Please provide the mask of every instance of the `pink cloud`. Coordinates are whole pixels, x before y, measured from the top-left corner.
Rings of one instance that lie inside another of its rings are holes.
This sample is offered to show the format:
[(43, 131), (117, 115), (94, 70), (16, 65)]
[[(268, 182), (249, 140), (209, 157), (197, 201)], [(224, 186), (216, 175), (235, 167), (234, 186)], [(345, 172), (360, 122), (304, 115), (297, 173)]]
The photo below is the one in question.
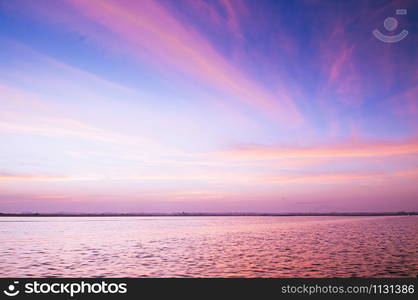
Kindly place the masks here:
[(418, 140), (411, 140), (404, 142), (369, 142), (355, 141), (338, 144), (320, 145), (307, 147), (265, 146), (245, 146), (236, 148), (229, 151), (219, 153), (218, 155), (234, 159), (263, 160), (267, 160), (289, 158), (324, 158), (347, 157), (371, 157), (382, 156), (405, 155), (418, 153)]
[[(67, 0), (79, 15), (79, 16), (67, 16), (61, 12), (53, 11), (42, 11), (50, 21), (62, 23), (79, 32), (103, 46), (118, 52), (127, 53), (131, 56), (154, 65), (171, 76), (175, 76), (181, 73), (229, 95), (238, 104), (243, 104), (262, 114), (275, 122), (279, 121), (292, 126), (302, 124), (304, 119), (295, 104), (287, 99), (283, 99), (280, 93), (273, 95), (250, 79), (215, 50), (209, 42), (195, 30), (180, 23), (166, 8), (153, 1), (124, 2), (90, 1)], [(231, 19), (231, 24), (236, 24), (235, 9), (231, 8), (231, 4), (225, 3)], [(103, 29), (98, 31), (98, 27)]]
[(73, 178), (69, 176), (41, 175), (0, 175), (0, 182), (19, 181), (60, 181), (73, 180), (77, 180), (77, 178)]

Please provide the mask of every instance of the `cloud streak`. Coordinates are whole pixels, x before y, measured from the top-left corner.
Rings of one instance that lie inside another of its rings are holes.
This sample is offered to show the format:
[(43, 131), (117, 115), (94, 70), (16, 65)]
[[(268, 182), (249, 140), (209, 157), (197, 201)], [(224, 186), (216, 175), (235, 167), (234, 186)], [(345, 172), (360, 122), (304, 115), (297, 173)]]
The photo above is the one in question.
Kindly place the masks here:
[(217, 154), (223, 156), (232, 159), (263, 160), (267, 160), (289, 158), (345, 158), (378, 157), (418, 154), (418, 140), (411, 140), (403, 142), (377, 142), (375, 143), (355, 141), (338, 144), (334, 144), (304, 147), (268, 146), (243, 146)]
[[(281, 98), (280, 93), (273, 95), (248, 78), (244, 73), (231, 64), (213, 48), (211, 44), (196, 31), (180, 22), (164, 7), (156, 1), (140, 1), (134, 2), (120, 1), (116, 2), (106, 1), (89, 1), (67, 0), (79, 13), (109, 31), (108, 37), (88, 25), (80, 26), (76, 23), (76, 18), (67, 18), (68, 25), (109, 48), (124, 52), (142, 61), (148, 61), (159, 67), (161, 71), (171, 73), (172, 77), (177, 71), (227, 94), (239, 104), (245, 105), (266, 116), (271, 120), (278, 121), (291, 126), (300, 126), (303, 122), (303, 117), (292, 100)], [(236, 24), (236, 18), (232, 16), (232, 8), (226, 3), (231, 19), (231, 24)], [(123, 47), (120, 41), (112, 40), (112, 34), (123, 40)], [(47, 15), (53, 20), (58, 17), (52, 12)]]

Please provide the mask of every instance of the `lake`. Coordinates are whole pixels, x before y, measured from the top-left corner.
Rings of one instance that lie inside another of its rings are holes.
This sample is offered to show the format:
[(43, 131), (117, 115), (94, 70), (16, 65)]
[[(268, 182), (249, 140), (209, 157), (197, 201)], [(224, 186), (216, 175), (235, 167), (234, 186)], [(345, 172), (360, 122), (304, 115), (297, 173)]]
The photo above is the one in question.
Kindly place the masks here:
[(0, 277), (416, 277), (418, 273), (418, 216), (335, 217), (231, 216), (172, 216), (158, 217), (0, 217)]

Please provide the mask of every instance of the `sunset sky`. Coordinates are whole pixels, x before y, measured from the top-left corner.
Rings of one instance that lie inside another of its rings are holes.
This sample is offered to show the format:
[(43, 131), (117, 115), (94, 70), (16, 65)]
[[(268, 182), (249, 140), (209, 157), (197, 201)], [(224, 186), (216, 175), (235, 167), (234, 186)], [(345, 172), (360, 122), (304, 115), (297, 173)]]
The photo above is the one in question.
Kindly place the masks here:
[[(418, 211), (418, 1), (301, 0), (297, 1), (193, 0), (130, 1), (126, 0), (72, 0), (58, 1), (0, 0), (0, 212), (297, 212)], [(398, 43), (384, 43), (371, 34), (376, 29), (387, 35), (394, 35), (405, 29), (410, 33)], [(400, 23), (392, 33), (385, 29), (383, 21), (392, 16)], [(396, 15), (396, 9), (407, 9), (407, 15)]]

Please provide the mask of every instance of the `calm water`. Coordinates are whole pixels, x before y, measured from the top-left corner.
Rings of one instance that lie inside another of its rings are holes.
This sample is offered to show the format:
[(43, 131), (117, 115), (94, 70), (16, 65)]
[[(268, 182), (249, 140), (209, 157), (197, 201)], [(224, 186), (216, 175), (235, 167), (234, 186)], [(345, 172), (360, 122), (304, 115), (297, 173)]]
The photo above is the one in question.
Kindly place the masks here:
[(394, 217), (114, 217), (0, 218), (0, 277), (44, 277), (49, 276), (70, 277), (278, 277), (415, 277), (418, 273), (418, 216), (398, 216)]

